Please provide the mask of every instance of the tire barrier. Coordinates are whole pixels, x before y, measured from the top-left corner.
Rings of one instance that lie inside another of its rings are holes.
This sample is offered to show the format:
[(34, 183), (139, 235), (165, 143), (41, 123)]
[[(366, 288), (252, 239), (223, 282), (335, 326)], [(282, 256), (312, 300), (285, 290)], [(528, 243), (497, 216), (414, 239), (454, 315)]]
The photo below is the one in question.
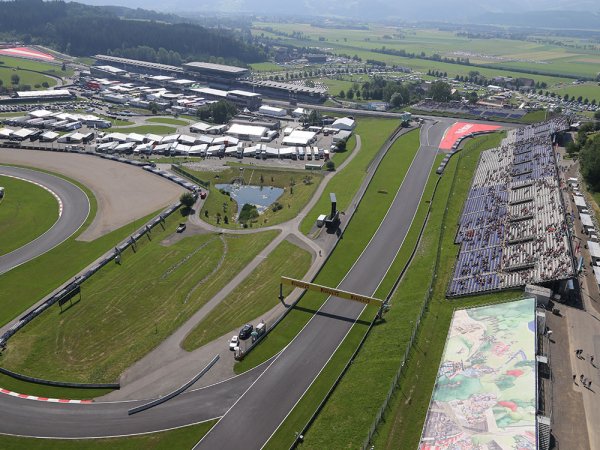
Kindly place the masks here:
[(208, 372), (212, 367), (219, 359), (219, 355), (216, 355), (209, 363), (209, 364), (190, 380), (179, 388), (172, 392), (164, 396), (140, 406), (128, 410), (128, 415), (132, 415), (146, 410), (159, 405), (165, 402), (182, 393), (186, 390), (201, 378), (204, 374)]
[(37, 384), (52, 386), (73, 388), (92, 389), (120, 389), (120, 383), (80, 383), (57, 381), (52, 381), (24, 375), (16, 373), (0, 367), (0, 373), (19, 380)]

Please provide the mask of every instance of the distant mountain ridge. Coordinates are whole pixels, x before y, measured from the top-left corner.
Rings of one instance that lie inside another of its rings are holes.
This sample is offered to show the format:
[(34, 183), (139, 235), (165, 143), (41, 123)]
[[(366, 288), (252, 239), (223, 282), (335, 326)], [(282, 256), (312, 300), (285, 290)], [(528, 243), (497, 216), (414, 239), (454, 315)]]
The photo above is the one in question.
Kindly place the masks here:
[[(537, 26), (541, 26), (536, 19), (537, 14), (569, 13), (569, 24), (580, 21), (588, 27), (600, 28), (600, 21), (594, 22), (600, 12), (600, 4), (595, 0), (506, 0), (502, 2), (487, 0), (475, 2), (471, 0), (458, 0), (450, 2), (446, 0), (429, 0), (426, 4), (412, 1), (376, 0), (330, 0), (326, 2), (318, 0), (224, 0), (217, 2), (213, 0), (132, 0), (126, 2), (122, 0), (85, 0), (89, 4), (120, 4), (132, 8), (139, 7), (177, 14), (184, 11), (197, 12), (212, 12), (240, 14), (307, 16), (335, 16), (366, 20), (385, 19), (395, 19), (409, 21), (444, 21), (477, 22), (489, 20), (493, 23), (527, 25), (526, 21), (534, 19)], [(560, 16), (553, 19), (554, 25), (560, 26)]]

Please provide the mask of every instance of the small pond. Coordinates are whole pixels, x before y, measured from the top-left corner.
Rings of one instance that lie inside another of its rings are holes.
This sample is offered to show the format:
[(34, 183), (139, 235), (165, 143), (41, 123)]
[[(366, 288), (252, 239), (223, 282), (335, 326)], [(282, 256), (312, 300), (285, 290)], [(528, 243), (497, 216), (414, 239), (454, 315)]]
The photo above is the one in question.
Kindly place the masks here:
[(215, 184), (216, 188), (230, 193), (230, 197), (238, 204), (238, 216), (244, 204), (251, 204), (255, 205), (260, 213), (264, 212), (268, 207), (272, 204), (283, 194), (284, 189), (270, 186), (262, 186), (231, 184)]

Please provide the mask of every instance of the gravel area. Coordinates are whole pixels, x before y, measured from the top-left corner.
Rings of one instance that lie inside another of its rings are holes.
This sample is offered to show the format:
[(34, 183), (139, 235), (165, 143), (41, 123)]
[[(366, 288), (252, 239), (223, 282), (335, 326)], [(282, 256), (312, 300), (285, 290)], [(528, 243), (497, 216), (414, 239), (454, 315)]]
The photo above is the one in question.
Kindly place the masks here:
[(0, 163), (24, 165), (63, 174), (85, 185), (94, 193), (98, 205), (96, 217), (92, 223), (77, 239), (83, 241), (91, 241), (151, 213), (176, 201), (184, 190), (174, 183), (136, 167), (90, 156), (74, 154), (28, 150), (0, 149)]

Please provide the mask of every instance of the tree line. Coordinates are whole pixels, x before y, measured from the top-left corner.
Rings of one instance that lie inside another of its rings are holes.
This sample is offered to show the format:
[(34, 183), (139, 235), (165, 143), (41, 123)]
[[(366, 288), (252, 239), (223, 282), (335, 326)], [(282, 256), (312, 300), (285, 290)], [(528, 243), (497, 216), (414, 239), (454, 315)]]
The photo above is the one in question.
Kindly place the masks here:
[(42, 44), (75, 56), (86, 56), (100, 53), (119, 52), (140, 47), (149, 47), (157, 52), (162, 48), (178, 53), (183, 60), (205, 59), (212, 55), (238, 60), (244, 63), (257, 62), (266, 60), (266, 53), (249, 38), (230, 30), (208, 28), (188, 23), (177, 24), (149, 21), (121, 19), (111, 11), (98, 7), (60, 1), (24, 0), (0, 2), (0, 29), (10, 33), (27, 44)]

